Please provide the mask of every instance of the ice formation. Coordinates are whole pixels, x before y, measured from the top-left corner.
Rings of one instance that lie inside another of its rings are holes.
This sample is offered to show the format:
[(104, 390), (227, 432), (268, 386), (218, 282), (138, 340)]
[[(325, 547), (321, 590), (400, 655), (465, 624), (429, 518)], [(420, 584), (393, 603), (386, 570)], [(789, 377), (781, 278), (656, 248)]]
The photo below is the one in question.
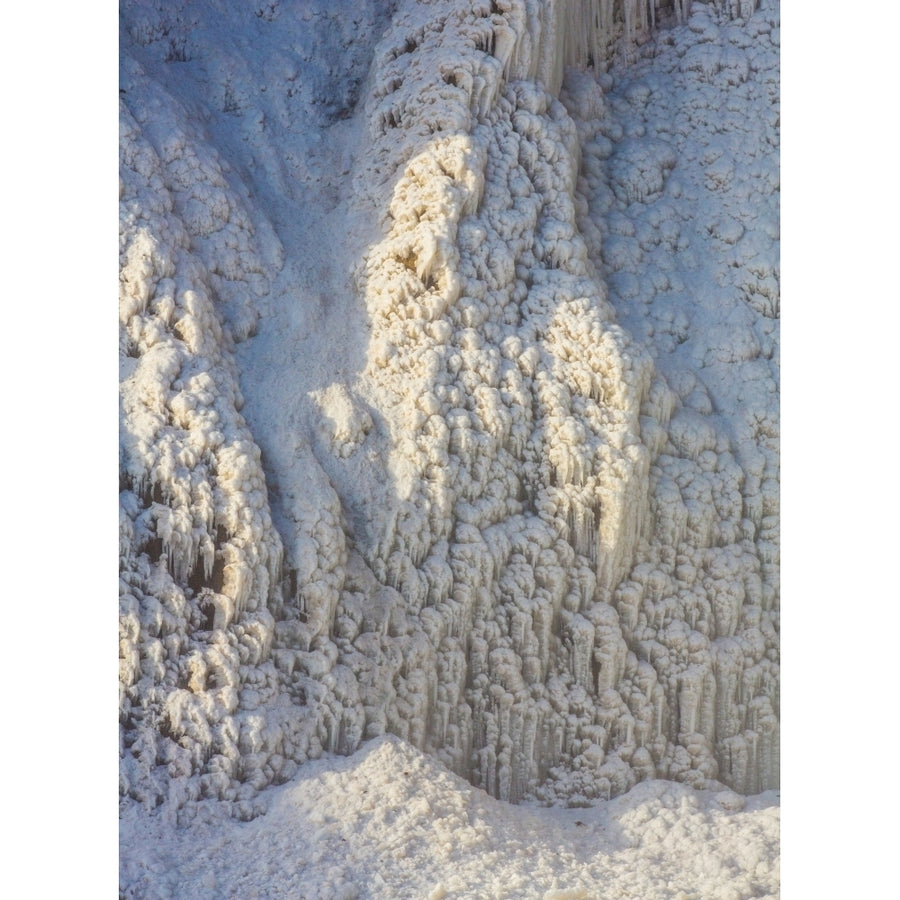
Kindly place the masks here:
[[(583, 803), (617, 796), (647, 778), (753, 793), (778, 785), (778, 325), (777, 3), (510, 0), (399, 2), (373, 55), (359, 114), (364, 135), (345, 183), (355, 215), (369, 222), (370, 245), (355, 267), (350, 301), (365, 329), (359, 370), (306, 389), (289, 447), (265, 437), (241, 398), (261, 317), (292, 272), (281, 232), (251, 201), (247, 181), (279, 198), (303, 164), (277, 153), (277, 136), (301, 129), (287, 50), (272, 54), (264, 80), (244, 71), (239, 48), (207, 59), (203, 72), (214, 114), (178, 95), (171, 68), (207, 51), (210, 25), (189, 5), (128, 2), (123, 8), (120, 345), (122, 436), (120, 655), (122, 796), (188, 813), (188, 801), (214, 797), (251, 819), (258, 792), (324, 752), (347, 754), (384, 733), (396, 735), (499, 798)], [(302, 10), (276, 1), (227, 13), (287, 48), (304, 33)], [(215, 116), (240, 115), (246, 141), (214, 150)], [(320, 113), (331, 124), (347, 116), (350, 98)], [(277, 381), (307, 385), (300, 373), (277, 369)], [(324, 5), (309, 4), (304, 15), (328, 19)]]

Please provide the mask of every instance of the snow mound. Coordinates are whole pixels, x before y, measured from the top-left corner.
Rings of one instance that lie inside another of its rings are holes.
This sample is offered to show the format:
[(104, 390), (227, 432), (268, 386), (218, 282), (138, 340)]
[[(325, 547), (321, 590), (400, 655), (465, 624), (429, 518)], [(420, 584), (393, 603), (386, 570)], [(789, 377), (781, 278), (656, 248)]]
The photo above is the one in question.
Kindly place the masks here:
[(248, 823), (212, 819), (177, 832), (142, 818), (125, 821), (134, 847), (123, 862), (123, 896), (137, 898), (171, 896), (216, 897), (227, 891), (244, 897), (353, 898), (357, 900), (403, 896), (447, 898), (508, 896), (553, 900), (607, 896), (735, 898), (778, 896), (778, 809), (773, 792), (747, 800), (730, 793), (697, 792), (672, 782), (648, 781), (603, 807), (566, 810), (508, 806), (446, 771), (434, 759), (388, 735), (368, 743), (351, 757), (308, 762), (291, 784), (271, 789), (267, 812)]

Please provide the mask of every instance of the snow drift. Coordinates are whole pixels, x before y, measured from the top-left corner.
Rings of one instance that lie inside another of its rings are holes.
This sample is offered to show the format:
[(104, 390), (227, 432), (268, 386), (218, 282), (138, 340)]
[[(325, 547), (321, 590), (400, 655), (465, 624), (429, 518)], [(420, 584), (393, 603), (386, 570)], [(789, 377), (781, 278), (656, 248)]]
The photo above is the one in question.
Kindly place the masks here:
[[(192, 815), (200, 798), (224, 801), (243, 819), (257, 814), (259, 792), (323, 753), (350, 754), (369, 739), (393, 733), (498, 798), (588, 803), (654, 778), (755, 793), (778, 785), (777, 126), (777, 4), (526, 0), (401, 2), (391, 11), (365, 6), (354, 23), (322, 4), (269, 3), (212, 10), (135, 0), (122, 6), (120, 656), (121, 788), (123, 798)], [(317, 34), (346, 66), (344, 83), (315, 91), (294, 64)], [(606, 66), (614, 57), (641, 72), (658, 57), (671, 67), (617, 90)], [(309, 138), (311, 121), (346, 141), (344, 155)], [(288, 310), (296, 332), (271, 325)]]

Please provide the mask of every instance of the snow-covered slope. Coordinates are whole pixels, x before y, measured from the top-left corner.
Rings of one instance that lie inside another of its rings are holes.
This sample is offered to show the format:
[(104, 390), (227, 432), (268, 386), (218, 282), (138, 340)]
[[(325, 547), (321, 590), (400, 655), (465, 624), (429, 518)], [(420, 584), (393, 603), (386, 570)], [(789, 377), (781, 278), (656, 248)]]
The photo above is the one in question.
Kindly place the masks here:
[[(551, 3), (535, 0), (340, 5), (272, 0), (258, 5), (125, 2), (121, 12), (121, 508), (120, 695), (123, 858), (137, 852), (143, 808), (183, 822), (265, 814), (275, 784), (309, 776), (311, 758), (352, 753), (385, 733), (395, 735), (496, 798), (586, 805), (656, 778), (749, 795), (778, 785), (778, 3)], [(378, 752), (413, 753), (409, 746), (381, 741)], [(773, 890), (769, 871), (746, 890)]]

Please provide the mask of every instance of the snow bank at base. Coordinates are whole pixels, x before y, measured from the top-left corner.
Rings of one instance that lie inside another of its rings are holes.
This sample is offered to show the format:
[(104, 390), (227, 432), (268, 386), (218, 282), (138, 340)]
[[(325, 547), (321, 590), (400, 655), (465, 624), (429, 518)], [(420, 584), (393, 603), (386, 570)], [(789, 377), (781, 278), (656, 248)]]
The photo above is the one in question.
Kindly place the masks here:
[(351, 757), (308, 762), (290, 784), (267, 791), (267, 812), (247, 824), (210, 817), (176, 833), (156, 819), (127, 814), (121, 826), (129, 850), (122, 860), (121, 875), (125, 898), (185, 896), (291, 897), (318, 900), (412, 897), (431, 898), (522, 897), (564, 900), (625, 896), (653, 900), (700, 898), (712, 900), (778, 896), (778, 799), (774, 791), (747, 799), (730, 792), (698, 791), (670, 782), (648, 780), (618, 799), (589, 808), (566, 810), (506, 805), (448, 772), (435, 762), (392, 736), (372, 740)]
[[(666, 102), (685, 104), (687, 126), (699, 135), (690, 147), (625, 107), (654, 109), (654, 85), (573, 74), (555, 97), (575, 29), (556, 3), (401, 3), (375, 52), (364, 113), (368, 134), (356, 151), (351, 202), (381, 229), (356, 273), (366, 357), (357, 370), (308, 392), (313, 416), (293, 430), (295, 453), (265, 461), (279, 497), (268, 497), (257, 442), (243, 418), (234, 340), (243, 340), (242, 365), (253, 366), (255, 316), (289, 299), (283, 267), (292, 214), (303, 215), (301, 190), (279, 214), (280, 237), (241, 189), (241, 177), (271, 196), (285, 174), (274, 161), (303, 123), (242, 71), (247, 24), (288, 47), (304, 25), (274, 7), (236, 15), (232, 44), (206, 40), (202, 16), (185, 25), (168, 9), (166, 39), (183, 27), (198, 58), (195, 93), (182, 104), (140, 69), (150, 51), (133, 47), (123, 119), (123, 200), (122, 788), (124, 796), (196, 819), (208, 796), (249, 820), (266, 807), (260, 789), (293, 777), (298, 765), (328, 752), (347, 753), (390, 731), (498, 798), (584, 803), (621, 794), (639, 781), (661, 778), (754, 792), (777, 785), (777, 394), (767, 388), (778, 332), (764, 331), (777, 291), (777, 243), (738, 192), (737, 147), (713, 133), (722, 107), (767, 116), (772, 97), (749, 89), (777, 72), (777, 5), (764, 3), (749, 21), (731, 24), (731, 6), (675, 3), (684, 24), (638, 40), (640, 4), (624, 4), (605, 49), (680, 79)], [(712, 246), (722, 264), (680, 283), (694, 255)], [(234, 164), (223, 163), (195, 119), (199, 109)], [(215, 72), (227, 71), (231, 93), (214, 113)], [(755, 162), (763, 195), (775, 192), (769, 157)], [(697, 211), (715, 246), (680, 222)], [(133, 16), (130, 41), (151, 49), (159, 38), (138, 29)], [(613, 4), (583, 6), (607, 17)], [(777, 122), (754, 140), (777, 138)], [(762, 385), (751, 393), (721, 385)]]

